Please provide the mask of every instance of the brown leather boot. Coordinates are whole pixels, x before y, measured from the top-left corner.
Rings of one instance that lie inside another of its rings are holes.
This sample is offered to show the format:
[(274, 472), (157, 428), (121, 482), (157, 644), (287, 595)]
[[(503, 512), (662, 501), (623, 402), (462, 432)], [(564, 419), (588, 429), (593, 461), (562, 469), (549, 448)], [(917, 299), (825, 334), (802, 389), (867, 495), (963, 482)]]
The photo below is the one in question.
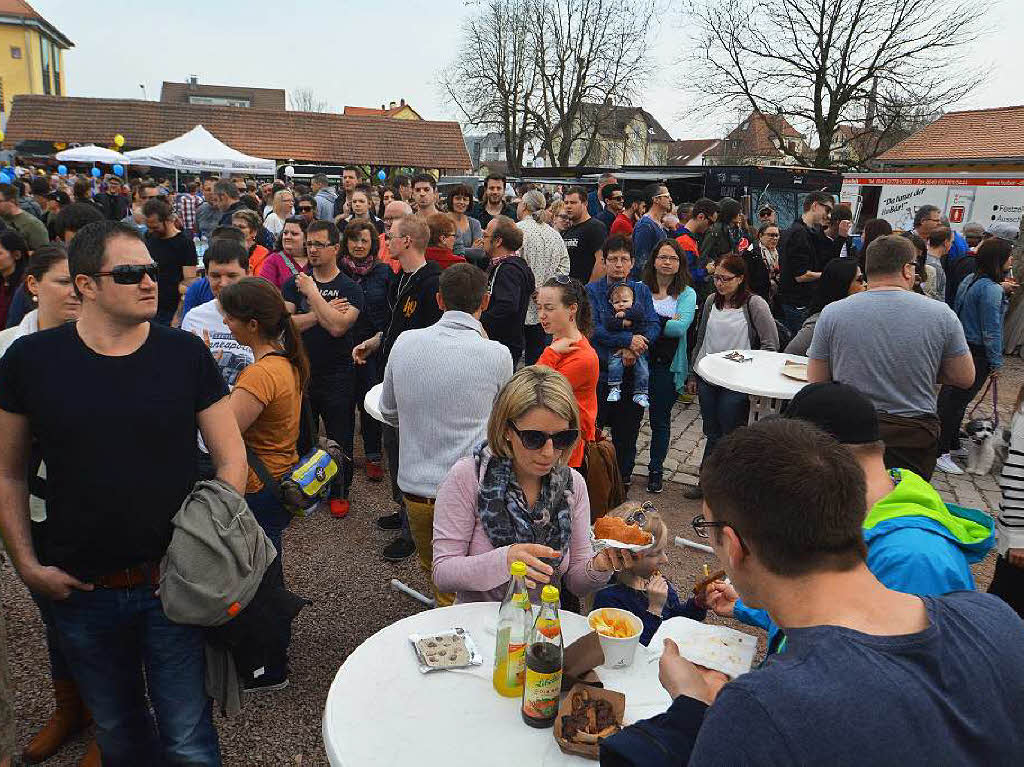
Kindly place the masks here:
[(101, 753), (95, 737), (90, 740), (86, 751), (78, 767), (102, 767)]
[(80, 697), (75, 683), (71, 680), (53, 680), (56, 708), (49, 721), (32, 739), (22, 752), (22, 759), (28, 763), (40, 762), (52, 756), (71, 738), (91, 723), (91, 717)]

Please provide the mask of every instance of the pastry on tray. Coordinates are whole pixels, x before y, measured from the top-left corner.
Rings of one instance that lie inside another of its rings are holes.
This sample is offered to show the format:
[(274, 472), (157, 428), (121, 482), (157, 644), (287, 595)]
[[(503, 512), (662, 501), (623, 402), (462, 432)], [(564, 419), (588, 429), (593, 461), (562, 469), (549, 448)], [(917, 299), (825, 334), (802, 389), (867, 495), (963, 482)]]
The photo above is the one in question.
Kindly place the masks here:
[(647, 545), (653, 542), (652, 535), (635, 524), (627, 524), (622, 518), (609, 516), (600, 517), (594, 524), (593, 531), (595, 539), (613, 540), (628, 544), (639, 545)]

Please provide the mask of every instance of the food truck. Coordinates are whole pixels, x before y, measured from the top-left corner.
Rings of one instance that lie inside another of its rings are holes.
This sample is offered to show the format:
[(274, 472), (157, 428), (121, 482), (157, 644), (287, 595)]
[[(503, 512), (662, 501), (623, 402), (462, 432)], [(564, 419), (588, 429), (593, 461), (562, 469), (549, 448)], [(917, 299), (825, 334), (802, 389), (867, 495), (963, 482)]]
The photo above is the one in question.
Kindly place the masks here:
[(975, 222), (987, 227), (997, 221), (1019, 224), (1024, 213), (1024, 174), (1018, 173), (900, 173), (858, 173), (844, 174), (840, 196), (843, 203), (852, 207), (856, 231), (860, 232), (865, 221), (875, 218), (884, 218), (897, 230), (911, 230), (915, 212), (924, 204), (936, 205), (949, 220), (952, 229), (960, 231), (965, 223)]

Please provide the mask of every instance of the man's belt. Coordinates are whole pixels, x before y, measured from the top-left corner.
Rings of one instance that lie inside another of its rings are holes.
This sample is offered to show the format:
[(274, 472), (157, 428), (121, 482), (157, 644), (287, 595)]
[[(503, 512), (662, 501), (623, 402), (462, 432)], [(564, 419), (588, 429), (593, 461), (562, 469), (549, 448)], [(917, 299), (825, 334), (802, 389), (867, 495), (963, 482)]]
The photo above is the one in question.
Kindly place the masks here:
[(155, 587), (159, 585), (160, 573), (159, 563), (147, 562), (136, 566), (93, 578), (90, 581), (99, 587), (113, 589), (133, 588), (143, 586), (151, 586)]
[(431, 506), (435, 504), (435, 498), (428, 498), (416, 495), (409, 493), (403, 493), (404, 497), (415, 503), (423, 504)]

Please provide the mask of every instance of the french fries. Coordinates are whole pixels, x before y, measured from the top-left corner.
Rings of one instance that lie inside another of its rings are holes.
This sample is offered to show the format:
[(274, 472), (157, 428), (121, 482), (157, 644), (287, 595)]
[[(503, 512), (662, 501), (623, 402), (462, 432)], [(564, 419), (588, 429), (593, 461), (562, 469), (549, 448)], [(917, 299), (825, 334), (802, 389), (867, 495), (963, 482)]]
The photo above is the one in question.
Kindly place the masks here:
[(606, 610), (601, 610), (590, 617), (590, 627), (594, 630), (603, 635), (616, 638), (629, 638), (639, 633), (628, 619), (620, 617)]

